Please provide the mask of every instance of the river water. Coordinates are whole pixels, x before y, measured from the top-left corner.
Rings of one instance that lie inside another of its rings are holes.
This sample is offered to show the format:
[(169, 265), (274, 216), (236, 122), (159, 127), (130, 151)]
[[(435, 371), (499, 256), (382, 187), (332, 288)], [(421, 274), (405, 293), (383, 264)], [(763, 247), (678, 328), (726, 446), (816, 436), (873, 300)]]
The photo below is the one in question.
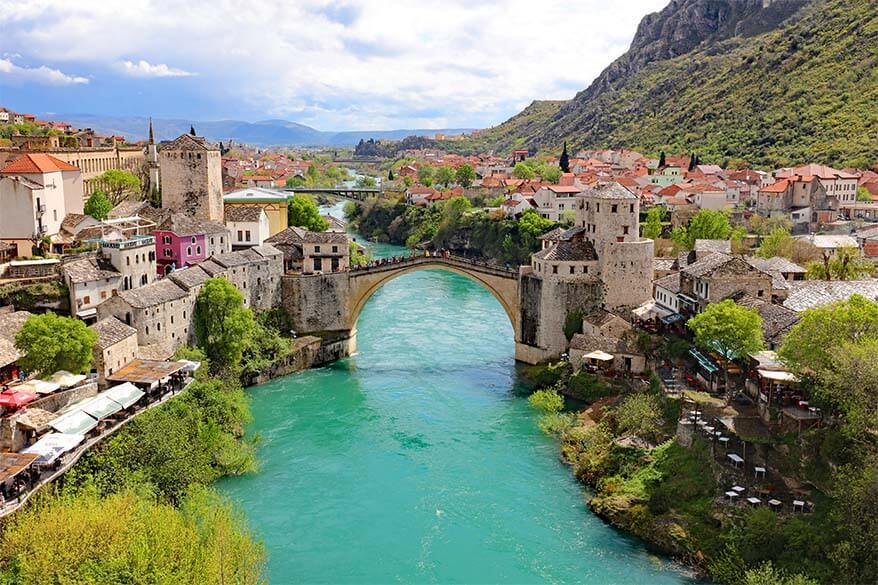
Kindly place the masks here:
[[(515, 368), (512, 327), (499, 303), (486, 291), (464, 277), (440, 271), (422, 271), (400, 277), (378, 290), (364, 309), (358, 324), (359, 353), (331, 366), (299, 373), (251, 389), (254, 422), (248, 431), (261, 437), (259, 473), (220, 481), (219, 488), (242, 508), (254, 530), (266, 545), (271, 583), (529, 583), (658, 584), (689, 583), (677, 566), (647, 551), (641, 544), (611, 528), (589, 512), (582, 490), (559, 460), (557, 443), (540, 432)], [(372, 250), (379, 256), (402, 252), (401, 248), (379, 245)]]

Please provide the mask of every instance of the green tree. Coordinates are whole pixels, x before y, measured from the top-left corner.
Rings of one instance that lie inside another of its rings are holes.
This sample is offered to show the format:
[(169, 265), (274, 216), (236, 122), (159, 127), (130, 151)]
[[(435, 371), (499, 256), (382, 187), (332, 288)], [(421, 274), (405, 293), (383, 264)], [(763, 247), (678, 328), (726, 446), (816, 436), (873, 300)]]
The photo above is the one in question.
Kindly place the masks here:
[(762, 258), (782, 257), (791, 258), (793, 254), (794, 240), (789, 231), (781, 227), (777, 227), (761, 241), (755, 255)]
[(851, 246), (839, 248), (834, 256), (830, 256), (824, 253), (822, 262), (816, 261), (808, 264), (807, 278), (817, 280), (855, 280), (871, 276), (875, 271), (875, 265), (867, 259), (861, 256), (859, 249)]
[(723, 212), (706, 209), (701, 209), (691, 219), (688, 226), (675, 229), (671, 235), (671, 239), (680, 246), (686, 249), (692, 249), (696, 239), (712, 239), (725, 240), (730, 238), (733, 234), (727, 215)]
[(457, 169), (456, 176), (456, 180), (458, 184), (465, 188), (469, 188), (474, 182), (476, 178), (476, 173), (474, 168), (470, 164), (464, 163)]
[(864, 202), (872, 202), (872, 196), (870, 192), (864, 187), (859, 187), (857, 190), (857, 201)]
[(428, 187), (432, 185), (434, 177), (435, 171), (433, 166), (425, 164), (419, 167), (417, 171), (418, 181), (423, 185)]
[(211, 278), (206, 281), (197, 298), (194, 319), (195, 330), (198, 343), (209, 359), (211, 368), (214, 373), (222, 373), (237, 372), (240, 367), (243, 353), (256, 329), (255, 321), (252, 312), (244, 306), (244, 297), (228, 280), (221, 278)]
[(741, 585), (818, 585), (818, 582), (803, 575), (799, 574), (790, 574), (780, 569), (776, 569), (769, 560), (755, 568), (746, 570)]
[(659, 206), (654, 206), (648, 210), (646, 220), (643, 224), (642, 233), (642, 237), (650, 239), (658, 239), (661, 235), (663, 230), (663, 226), (662, 222), (664, 214), (664, 210)]
[(357, 183), (356, 184), (358, 188), (375, 188), (377, 184), (375, 179), (369, 176), (363, 175), (357, 179)]
[(528, 397), (529, 404), (543, 413), (558, 413), (562, 411), (564, 407), (564, 399), (555, 389), (543, 389), (535, 392)]
[(569, 166), (569, 156), (567, 150), (567, 145), (566, 140), (563, 145), (563, 149), (559, 160), (559, 164), (560, 170), (566, 173), (570, 173)]
[(534, 178), (535, 174), (534, 170), (528, 165), (522, 162), (518, 162), (515, 166), (513, 170), (513, 174), (516, 178), (525, 180)]
[(328, 228), (329, 224), (325, 219), (321, 217), (316, 203), (313, 198), (305, 194), (296, 194), (288, 201), (288, 221), (290, 226), (298, 226), (316, 232), (322, 232)]
[(395, 178), (392, 169), (389, 169), (387, 178), (388, 180), (389, 181), (393, 181)]
[(659, 399), (655, 394), (637, 393), (625, 397), (615, 409), (614, 416), (618, 430), (622, 434), (635, 435), (651, 442), (658, 442), (663, 436), (663, 419), (662, 415), (663, 407)]
[(455, 179), (455, 173), (453, 168), (449, 166), (441, 166), (436, 169), (434, 180), (436, 184), (440, 184), (447, 188)]
[(89, 215), (98, 220), (106, 219), (113, 207), (112, 203), (107, 196), (102, 190), (98, 189), (89, 197), (84, 207), (85, 214)]
[(349, 244), (349, 262), (352, 267), (362, 267), (367, 265), (371, 259), (370, 255), (355, 242), (351, 241)]
[(141, 183), (140, 178), (128, 171), (119, 169), (109, 169), (97, 177), (97, 182), (104, 188), (109, 199), (113, 206), (117, 205), (127, 198), (132, 194), (138, 194), (141, 190)]
[(406, 188), (411, 187), (414, 183), (414, 182), (411, 176), (407, 175), (403, 177), (403, 182), (406, 187)]
[(286, 188), (292, 188), (303, 187), (306, 185), (306, 181), (304, 177), (298, 175), (294, 175), (296, 176), (291, 177), (286, 180)]
[(658, 164), (658, 168), (662, 168), (666, 166), (666, 156), (664, 151), (661, 151), (660, 154)]
[(54, 312), (29, 316), (20, 331), (15, 336), (15, 347), (25, 355), (17, 361), (26, 372), (35, 372), (42, 376), (50, 375), (60, 370), (66, 370), (76, 374), (87, 372), (91, 366), (94, 346), (97, 341), (97, 334), (78, 319), (58, 316)]
[(763, 346), (762, 320), (758, 312), (738, 305), (731, 298), (717, 303), (709, 304), (704, 311), (688, 320), (687, 325), (694, 333), (696, 345), (708, 351), (716, 351), (726, 359), (725, 378), (726, 391), (730, 393), (728, 369), (731, 361), (743, 358), (749, 354), (761, 350)]
[(875, 553), (875, 544), (878, 539), (878, 462), (878, 457), (872, 450), (860, 464), (844, 466), (839, 472), (833, 491), (834, 504), (831, 515), (837, 526), (843, 527), (841, 540), (835, 548), (836, 562), (842, 567), (842, 572), (837, 582), (858, 583), (878, 583), (878, 557)]
[(543, 165), (538, 168), (538, 173), (542, 181), (557, 185), (561, 177), (562, 169), (559, 167), (548, 165)]

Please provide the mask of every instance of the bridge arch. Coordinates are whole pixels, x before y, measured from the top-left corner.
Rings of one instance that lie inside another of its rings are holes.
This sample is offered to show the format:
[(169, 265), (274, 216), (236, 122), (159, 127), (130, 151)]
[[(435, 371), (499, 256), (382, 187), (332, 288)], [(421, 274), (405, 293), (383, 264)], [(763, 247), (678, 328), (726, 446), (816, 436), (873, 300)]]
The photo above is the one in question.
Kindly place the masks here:
[(519, 341), (519, 317), (518, 282), (516, 275), (503, 270), (470, 266), (466, 262), (437, 257), (423, 257), (417, 259), (367, 270), (351, 272), (350, 281), (350, 293), (348, 299), (348, 307), (346, 312), (348, 329), (355, 332), (360, 313), (374, 293), (385, 284), (403, 275), (422, 270), (437, 269), (459, 274), (480, 285), (496, 298), (505, 311), (514, 331), (515, 341)]

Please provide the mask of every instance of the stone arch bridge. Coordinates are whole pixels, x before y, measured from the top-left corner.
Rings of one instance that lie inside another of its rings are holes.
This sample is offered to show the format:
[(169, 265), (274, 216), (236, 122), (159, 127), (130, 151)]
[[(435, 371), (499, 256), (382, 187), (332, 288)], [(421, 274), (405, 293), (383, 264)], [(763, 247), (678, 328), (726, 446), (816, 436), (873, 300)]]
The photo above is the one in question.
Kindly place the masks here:
[[(417, 270), (440, 269), (460, 274), (480, 284), (496, 298), (508, 316), (514, 332), (517, 360), (529, 363), (537, 363), (559, 354), (566, 345), (563, 339), (549, 343), (547, 335), (540, 328), (555, 330), (563, 338), (563, 321), (567, 311), (552, 311), (551, 299), (557, 291), (530, 273), (530, 267), (524, 267), (520, 270), (511, 270), (460, 257), (428, 256), (410, 256), (399, 261), (344, 272), (312, 275), (284, 275), (282, 283), (283, 304), (291, 316), (294, 330), (299, 334), (321, 335), (328, 352), (337, 358), (352, 354), (356, 349), (356, 325), (361, 311), (371, 297), (381, 286), (400, 276)], [(589, 287), (588, 299), (594, 299), (594, 291)]]

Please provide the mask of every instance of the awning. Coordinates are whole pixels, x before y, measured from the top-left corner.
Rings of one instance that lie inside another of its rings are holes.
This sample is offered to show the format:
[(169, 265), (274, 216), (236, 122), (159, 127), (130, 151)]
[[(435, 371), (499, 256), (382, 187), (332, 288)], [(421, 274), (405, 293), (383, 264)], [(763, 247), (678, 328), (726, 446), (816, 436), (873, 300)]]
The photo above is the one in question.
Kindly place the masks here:
[(695, 348), (691, 348), (689, 352), (690, 356), (696, 360), (701, 368), (705, 370), (708, 375), (711, 375), (720, 369), (708, 358), (702, 354)]
[(123, 409), (122, 405), (103, 394), (100, 394), (84, 401), (76, 406), (77, 408), (94, 418), (100, 420), (108, 417), (115, 413)]
[(86, 376), (82, 374), (74, 374), (65, 370), (61, 370), (52, 375), (48, 381), (59, 385), (61, 388), (69, 388), (77, 385), (86, 380)]
[(36, 394), (29, 392), (24, 392), (16, 390), (9, 392), (4, 392), (0, 393), (0, 406), (13, 409), (20, 408), (37, 399)]
[(86, 318), (96, 317), (97, 313), (97, 308), (91, 308), (76, 312), (76, 316), (82, 319), (88, 319)]
[(69, 434), (85, 434), (94, 428), (98, 425), (98, 421), (94, 418), (81, 410), (76, 409), (50, 421), (49, 426), (59, 432)]
[(45, 381), (36, 379), (32, 379), (17, 386), (16, 390), (38, 394), (50, 394), (56, 391), (60, 388), (60, 385), (54, 382)]
[(120, 404), (124, 408), (128, 408), (139, 400), (146, 394), (131, 383), (125, 383), (113, 387), (104, 392), (102, 395), (107, 397)]
[(641, 319), (662, 318), (672, 314), (674, 312), (669, 309), (660, 305), (653, 300), (649, 300), (631, 311), (637, 317)]
[(4, 452), (0, 454), (0, 483), (8, 481), (29, 467), (37, 457), (37, 455), (28, 453), (20, 453)]
[(614, 359), (614, 356), (611, 355), (600, 350), (595, 350), (583, 356), (584, 359), (592, 359), (600, 361), (610, 361)]
[(757, 371), (760, 377), (779, 382), (786, 382), (791, 383), (798, 382), (798, 378), (793, 373), (785, 371), (779, 371), (758, 369)]
[(663, 324), (667, 325), (671, 325), (675, 323), (679, 322), (685, 319), (685, 316), (679, 313), (673, 313), (666, 316), (661, 317), (660, 320)]
[(181, 371), (186, 372), (193, 372), (199, 369), (202, 363), (198, 361), (186, 360), (178, 360), (185, 365)]
[(52, 463), (62, 454), (73, 449), (85, 439), (84, 435), (78, 434), (51, 433), (42, 437), (35, 443), (21, 452), (37, 454), (38, 456), (34, 463), (43, 465)]

